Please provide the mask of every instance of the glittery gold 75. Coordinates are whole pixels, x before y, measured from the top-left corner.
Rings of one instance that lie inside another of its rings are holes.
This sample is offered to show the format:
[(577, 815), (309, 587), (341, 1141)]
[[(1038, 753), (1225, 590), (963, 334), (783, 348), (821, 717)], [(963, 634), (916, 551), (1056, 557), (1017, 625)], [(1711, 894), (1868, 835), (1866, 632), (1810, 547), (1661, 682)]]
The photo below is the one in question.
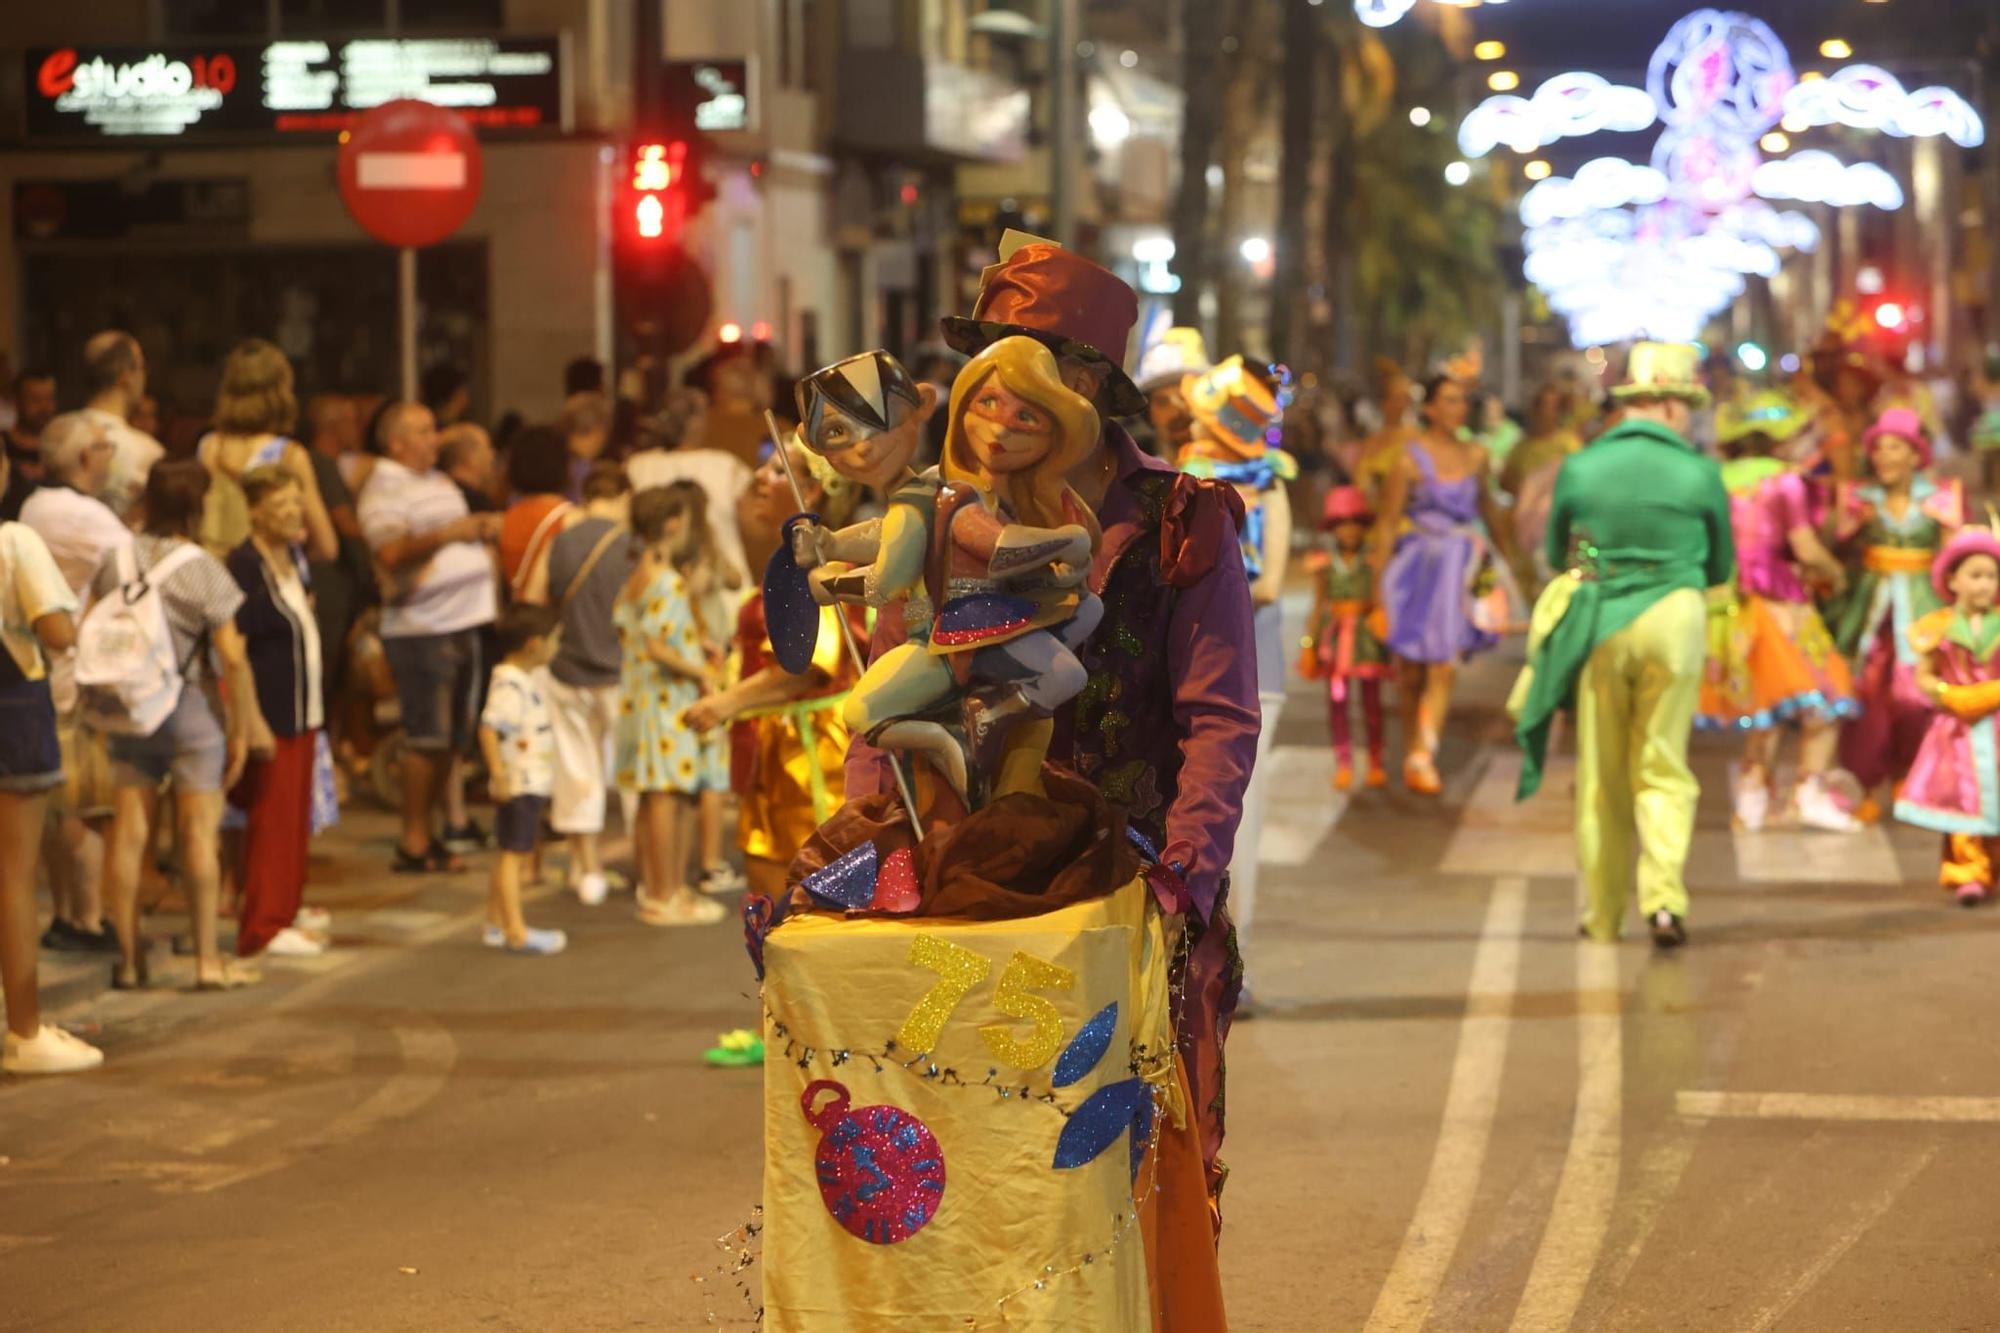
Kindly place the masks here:
[(1055, 1057), (1066, 1035), (1060, 1013), (1050, 1000), (1027, 992), (1031, 990), (1072, 990), (1076, 979), (1073, 971), (1018, 950), (1000, 975), (992, 1006), (1000, 1013), (1014, 1018), (1031, 1020), (1034, 1028), (1026, 1038), (1017, 1037), (1004, 1025), (996, 1024), (980, 1028), (981, 1037), (994, 1058), (1025, 1071), (1039, 1068)]
[(914, 1007), (896, 1035), (897, 1046), (915, 1053), (927, 1053), (934, 1050), (943, 1026), (961, 1000), (990, 973), (990, 961), (971, 950), (927, 933), (914, 937), (907, 957), (910, 964), (938, 972), (940, 980)]

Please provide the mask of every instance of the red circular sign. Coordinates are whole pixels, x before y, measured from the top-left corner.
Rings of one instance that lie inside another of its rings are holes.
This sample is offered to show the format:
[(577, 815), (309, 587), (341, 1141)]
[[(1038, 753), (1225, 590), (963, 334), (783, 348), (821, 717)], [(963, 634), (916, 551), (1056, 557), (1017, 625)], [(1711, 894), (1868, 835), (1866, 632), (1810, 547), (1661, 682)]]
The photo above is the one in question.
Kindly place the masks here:
[(363, 112), (338, 149), (338, 183), (344, 203), (354, 220), (379, 241), (398, 247), (427, 247), (448, 238), (471, 215), (483, 181), (479, 146), (469, 122), (457, 112), (420, 101), (400, 99)]

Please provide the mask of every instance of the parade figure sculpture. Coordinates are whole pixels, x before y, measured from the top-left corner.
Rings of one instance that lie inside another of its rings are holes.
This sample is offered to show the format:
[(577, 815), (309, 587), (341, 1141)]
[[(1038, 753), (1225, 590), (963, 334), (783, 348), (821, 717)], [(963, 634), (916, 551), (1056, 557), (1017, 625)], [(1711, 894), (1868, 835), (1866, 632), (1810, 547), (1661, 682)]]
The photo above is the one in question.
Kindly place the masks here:
[(807, 521), (793, 525), (789, 556), (809, 574), (813, 597), (822, 603), (901, 604), (910, 639), (873, 661), (845, 705), (846, 724), (874, 745), (927, 757), (969, 810), (1008, 792), (1040, 792), (1040, 761), (1048, 740), (1045, 719), (1083, 687), (1084, 673), (1072, 649), (1095, 628), (1102, 607), (1078, 587), (1096, 540), (1096, 522), (1063, 481), (1069, 467), (1096, 447), (1096, 418), (1087, 401), (1063, 388), (1052, 355), (1031, 340), (1003, 340), (962, 370), (953, 394), (943, 469), (918, 475), (909, 466), (935, 401), (935, 388), (915, 384), (894, 357), (875, 351), (831, 366), (804, 381), (798, 395), (804, 442), (843, 475), (890, 496), (885, 517), (832, 532)]

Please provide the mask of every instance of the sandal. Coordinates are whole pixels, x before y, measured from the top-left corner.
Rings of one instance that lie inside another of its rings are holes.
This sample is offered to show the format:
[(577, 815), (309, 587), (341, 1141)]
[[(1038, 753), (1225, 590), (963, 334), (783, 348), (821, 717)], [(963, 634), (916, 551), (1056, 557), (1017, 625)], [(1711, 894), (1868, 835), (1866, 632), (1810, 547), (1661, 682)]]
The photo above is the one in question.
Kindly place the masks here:
[(240, 970), (226, 964), (220, 977), (203, 979), (198, 976), (190, 988), (194, 992), (206, 993), (232, 991), (260, 984), (263, 978), (260, 973), (248, 970)]
[(658, 902), (641, 891), (637, 894), (637, 919), (644, 924), (661, 927), (710, 925), (722, 921), (729, 914), (722, 903), (712, 898), (695, 898), (684, 891), (668, 902)]
[(113, 964), (111, 968), (110, 988), (118, 991), (132, 991), (148, 989), (150, 985), (150, 973), (147, 952), (142, 948), (138, 954), (136, 965), (129, 968), (121, 962)]
[(422, 874), (459, 873), (465, 869), (465, 864), (438, 842), (433, 842), (422, 855), (410, 853), (400, 845), (395, 846), (391, 868), (392, 873), (410, 875)]

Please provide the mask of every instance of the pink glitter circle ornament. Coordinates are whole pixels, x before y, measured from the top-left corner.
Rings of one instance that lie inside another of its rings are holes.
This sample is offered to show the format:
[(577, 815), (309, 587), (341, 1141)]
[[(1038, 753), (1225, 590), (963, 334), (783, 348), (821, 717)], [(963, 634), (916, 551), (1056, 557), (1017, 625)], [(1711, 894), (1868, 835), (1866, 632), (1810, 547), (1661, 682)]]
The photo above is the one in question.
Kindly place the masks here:
[[(850, 1111), (848, 1088), (834, 1080), (816, 1080), (807, 1087), (801, 1099), (805, 1119), (823, 1133), (816, 1155), (817, 1177), (825, 1206), (836, 1221), (857, 1238), (876, 1244), (897, 1244), (918, 1232), (937, 1214), (945, 1187), (945, 1164), (935, 1136), (921, 1121), (895, 1106), (877, 1105)], [(823, 1092), (835, 1097), (817, 1112), (813, 1105)]]

